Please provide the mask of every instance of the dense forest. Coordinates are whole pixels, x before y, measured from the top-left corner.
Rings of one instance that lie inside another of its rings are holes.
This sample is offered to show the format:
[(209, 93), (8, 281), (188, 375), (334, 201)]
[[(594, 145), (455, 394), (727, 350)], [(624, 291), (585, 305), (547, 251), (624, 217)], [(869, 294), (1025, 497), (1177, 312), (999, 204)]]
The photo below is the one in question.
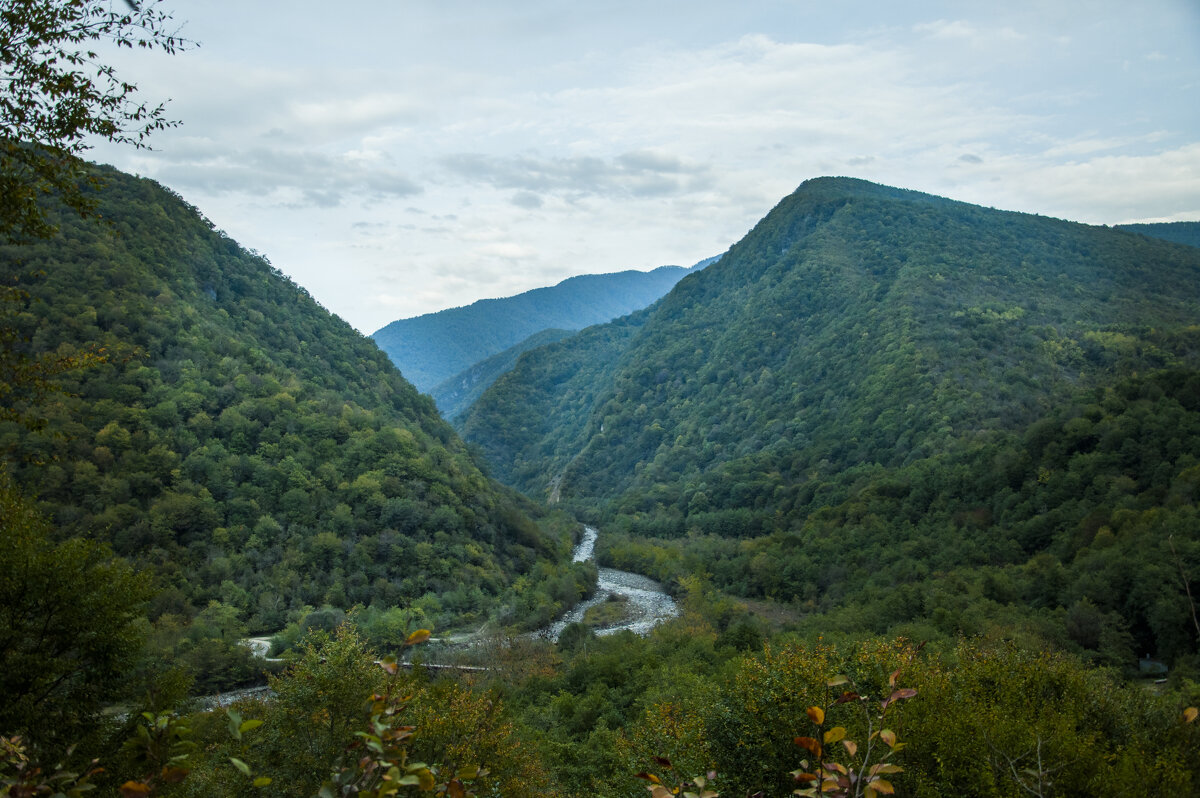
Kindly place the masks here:
[(1124, 224), (1117, 227), (1121, 229), (1152, 237), (1196, 247), (1200, 247), (1200, 222), (1166, 222), (1161, 223)]
[[(653, 306), (521, 353), (461, 420), (466, 444), (375, 346), (160, 185), (103, 169), (100, 221), (51, 210), (57, 237), (0, 249), (4, 280), (0, 496), (0, 785), (15, 795), (249, 795), (627, 796), (870, 795), (1195, 795), (1200, 746), (1200, 630), (1189, 577), (1200, 569), (1200, 328), (1196, 324), (1200, 251), (1127, 233), (990, 210), (849, 180), (807, 182), (718, 263), (685, 279)], [(598, 635), (592, 615), (552, 640), (530, 633), (595, 589), (595, 565), (567, 562), (582, 519), (601, 523), (601, 562), (658, 578), (682, 612), (648, 634)], [(271, 695), (214, 709), (193, 696), (266, 679)], [(254, 658), (242, 638), (270, 634), (278, 662)]]
[[(554, 498), (606, 527), (601, 560), (671, 582), (703, 573), (733, 595), (786, 602), (816, 617), (805, 628), (837, 627), (856, 632), (980, 633), (992, 623), (1043, 622), (1105, 662), (1127, 667), (1146, 654), (1172, 662), (1195, 655), (1197, 642), (1176, 567), (1200, 568), (1200, 550), (1190, 529), (1196, 510), (1196, 410), (1200, 397), (1200, 251), (1125, 232), (994, 210), (852, 180), (823, 178), (803, 184), (714, 266), (689, 277), (649, 310), (527, 354), (479, 400), (462, 422), (465, 438), (487, 452), (499, 477), (531, 495)], [(1113, 639), (1062, 631), (1084, 614)]]
[(475, 364), (500, 353), (547, 329), (578, 330), (593, 324), (603, 323), (647, 306), (668, 292), (682, 277), (711, 263), (712, 258), (689, 267), (663, 266), (647, 272), (632, 270), (605, 274), (573, 276), (552, 287), (539, 288), (510, 297), (480, 300), (469, 305), (392, 322), (371, 335), (407, 378), (422, 392), (429, 392)]
[(0, 433), (9, 478), (36, 502), (58, 539), (95, 539), (154, 575), (148, 618), (161, 627), (181, 626), (198, 635), (193, 619), (224, 618), (224, 648), (244, 632), (273, 633), (323, 608), (336, 618), (357, 604), (388, 614), (392, 640), (409, 627), (479, 624), (495, 614), (514, 624), (540, 624), (586, 592), (586, 576), (559, 571), (570, 533), (551, 522), (541, 529), (539, 508), (487, 478), (429, 400), (405, 382), (383, 353), (253, 253), (246, 252), (160, 185), (107, 171), (100, 207), (104, 222), (60, 215), (57, 238), (0, 250), (5, 296), (6, 372), (47, 360), (85, 365), (59, 374), (51, 390), (7, 393)]
[(522, 353), (570, 337), (574, 331), (552, 328), (535, 333), (517, 344), (480, 361), (433, 387), (429, 392), (444, 417), (452, 421), (464, 413), (494, 381), (512, 368)]

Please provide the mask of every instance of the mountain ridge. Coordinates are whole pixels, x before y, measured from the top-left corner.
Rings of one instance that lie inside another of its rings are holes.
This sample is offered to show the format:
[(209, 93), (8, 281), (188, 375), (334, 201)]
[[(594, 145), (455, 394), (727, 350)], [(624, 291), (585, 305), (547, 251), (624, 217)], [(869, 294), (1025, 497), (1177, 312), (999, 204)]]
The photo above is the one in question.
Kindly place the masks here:
[(425, 393), (470, 367), (546, 329), (581, 329), (591, 324), (605, 322), (641, 308), (659, 298), (683, 276), (716, 260), (712, 257), (690, 267), (663, 266), (647, 272), (632, 270), (604, 274), (572, 276), (553, 286), (538, 288), (509, 297), (479, 300), (471, 304), (392, 322), (371, 335), (412, 383)]
[(551, 328), (537, 332), (517, 344), (472, 365), (463, 371), (439, 383), (430, 390), (429, 394), (434, 400), (443, 416), (452, 423), (498, 378), (512, 368), (521, 354), (532, 349), (562, 340), (578, 331)]
[(527, 353), (479, 399), (459, 424), (465, 439), (487, 455), (497, 476), (533, 496), (550, 497), (606, 529), (597, 551), (602, 565), (641, 572), (668, 584), (711, 585), (730, 594), (788, 604), (802, 612), (801, 633), (866, 635), (886, 633), (927, 640), (1038, 626), (1041, 637), (1074, 647), (1095, 662), (1130, 668), (1135, 651), (1186, 664), (1196, 655), (1189, 611), (1171, 567), (1198, 568), (1200, 549), (1188, 532), (1200, 510), (1200, 249), (1132, 233), (844, 181), (818, 179), (785, 198), (717, 263), (686, 278), (652, 308)]
[[(180, 197), (150, 181), (100, 168), (106, 183), (98, 198), (103, 224), (51, 211), (63, 232), (53, 240), (0, 248), (0, 274), (13, 291), (2, 320), (15, 358), (104, 352), (95, 367), (63, 374), (59, 391), (25, 400), (19, 411), (39, 421), (33, 431), (8, 419), (0, 420), (0, 446), (13, 456), (10, 472), (21, 489), (32, 492), (63, 537), (95, 537), (155, 574), (159, 588), (151, 613), (190, 617), (214, 600), (232, 607), (254, 630), (275, 631), (304, 607), (405, 604), (430, 623), (481, 617), (497, 609), (507, 585), (540, 563), (546, 568), (565, 553), (529, 518), (535, 507), (487, 478), (433, 403), (406, 381), (373, 342), (318, 305), (304, 289), (221, 233)], [(451, 561), (469, 563), (452, 574)]]
[[(776, 419), (784, 440), (826, 439), (821, 448), (837, 462), (866, 458), (884, 442), (837, 441), (821, 431), (845, 425), (849, 414), (877, 417), (870, 404), (888, 393), (904, 392), (929, 411), (891, 435), (893, 458), (920, 445), (939, 445), (957, 427), (991, 423), (967, 399), (985, 387), (988, 370), (1002, 367), (1024, 382), (1077, 381), (1088, 370), (1087, 357), (1100, 361), (1113, 354), (1113, 327), (1155, 320), (1180, 325), (1196, 318), (1196, 296), (1184, 301), (1162, 271), (1121, 262), (1115, 251), (1141, 247), (1172, 269), (1178, 283), (1180, 262), (1194, 270), (1192, 251), (1118, 231), (979, 206), (847, 178), (820, 178), (802, 183), (716, 264), (679, 282), (657, 305), (624, 357), (625, 380), (606, 387), (612, 402), (659, 408), (645, 417), (643, 430), (623, 424), (624, 438), (642, 441), (639, 452), (626, 452), (622, 480), (630, 479), (632, 463), (651, 458), (664, 436), (682, 421), (670, 410), (700, 400), (698, 379), (723, 393), (740, 391), (730, 379), (759, 381), (790, 410)], [(717, 445), (754, 451), (767, 433), (748, 433), (744, 440), (720, 442), (722, 421), (730, 409), (710, 397), (703, 402), (711, 417), (690, 421), (683, 449), (702, 452)], [(1028, 418), (1047, 394), (1041, 387), (987, 406), (996, 418), (1010, 414)], [(854, 388), (855, 401), (840, 407), (820, 398), (810, 384), (814, 375)], [(608, 448), (598, 429), (614, 430), (601, 403), (592, 408), (590, 447)], [(1088, 295), (1074, 318), (1054, 305), (1059, 289)], [(1018, 332), (1034, 356), (1017, 362), (1001, 340)], [(872, 329), (901, 355), (887, 363), (868, 345)], [(855, 377), (845, 358), (823, 358), (822, 349), (852, 354), (858, 373), (877, 375), (870, 385)], [(467, 438), (487, 447), (486, 426), (469, 418), (463, 422)], [(1153, 289), (1163, 302), (1152, 312), (1126, 296)], [(555, 453), (545, 478), (578, 452)], [(900, 368), (887, 388), (879, 382), (884, 368)], [(807, 375), (794, 393), (778, 382)], [(941, 358), (943, 343), (955, 350), (955, 361)], [(520, 487), (538, 496), (543, 489), (519, 480)], [(528, 439), (524, 450), (556, 444)], [(539, 458), (517, 455), (528, 471)], [(730, 459), (727, 453), (698, 460), (711, 463)], [(945, 415), (950, 432), (939, 436), (940, 420)], [(552, 402), (535, 411), (554, 417)], [(520, 418), (534, 414), (509, 407)], [(497, 397), (489, 390), (480, 402)]]

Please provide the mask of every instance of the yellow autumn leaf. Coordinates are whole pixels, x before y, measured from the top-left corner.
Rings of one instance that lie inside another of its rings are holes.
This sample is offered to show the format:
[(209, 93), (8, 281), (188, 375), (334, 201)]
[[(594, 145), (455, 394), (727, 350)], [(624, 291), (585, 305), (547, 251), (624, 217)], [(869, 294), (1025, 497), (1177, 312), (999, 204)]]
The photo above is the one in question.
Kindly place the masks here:
[(815, 706), (810, 706), (806, 711), (807, 715), (812, 722), (817, 725), (823, 725), (825, 714), (822, 708)]

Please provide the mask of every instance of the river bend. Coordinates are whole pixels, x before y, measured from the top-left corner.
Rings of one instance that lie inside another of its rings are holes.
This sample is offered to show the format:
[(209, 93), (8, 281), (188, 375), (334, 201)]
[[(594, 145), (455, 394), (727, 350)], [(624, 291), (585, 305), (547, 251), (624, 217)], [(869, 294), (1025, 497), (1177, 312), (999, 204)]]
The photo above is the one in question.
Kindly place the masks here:
[[(607, 600), (612, 595), (625, 597), (629, 618), (618, 624), (597, 629), (595, 634), (603, 636), (626, 630), (645, 635), (655, 626), (679, 614), (678, 607), (672, 598), (664, 592), (659, 584), (645, 576), (610, 568), (599, 568), (596, 594), (590, 599), (579, 604), (557, 621), (536, 634), (542, 637), (556, 642), (566, 625), (582, 621), (586, 610)], [(598, 532), (595, 528), (585, 525), (584, 536), (574, 550), (573, 561), (582, 562), (594, 559), (594, 547)]]

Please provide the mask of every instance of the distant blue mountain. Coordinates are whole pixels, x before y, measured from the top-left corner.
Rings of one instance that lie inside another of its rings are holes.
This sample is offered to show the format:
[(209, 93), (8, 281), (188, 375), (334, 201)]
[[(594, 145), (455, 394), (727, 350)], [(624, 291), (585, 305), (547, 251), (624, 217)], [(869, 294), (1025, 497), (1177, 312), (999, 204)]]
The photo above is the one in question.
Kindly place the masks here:
[(410, 382), (424, 393), (475, 364), (516, 345), (535, 334), (548, 329), (576, 330), (611, 320), (643, 308), (665, 295), (682, 277), (717, 260), (711, 257), (689, 268), (668, 265), (646, 272), (632, 270), (608, 274), (575, 276), (551, 287), (536, 289), (506, 298), (480, 300), (470, 305), (392, 322), (371, 335)]

